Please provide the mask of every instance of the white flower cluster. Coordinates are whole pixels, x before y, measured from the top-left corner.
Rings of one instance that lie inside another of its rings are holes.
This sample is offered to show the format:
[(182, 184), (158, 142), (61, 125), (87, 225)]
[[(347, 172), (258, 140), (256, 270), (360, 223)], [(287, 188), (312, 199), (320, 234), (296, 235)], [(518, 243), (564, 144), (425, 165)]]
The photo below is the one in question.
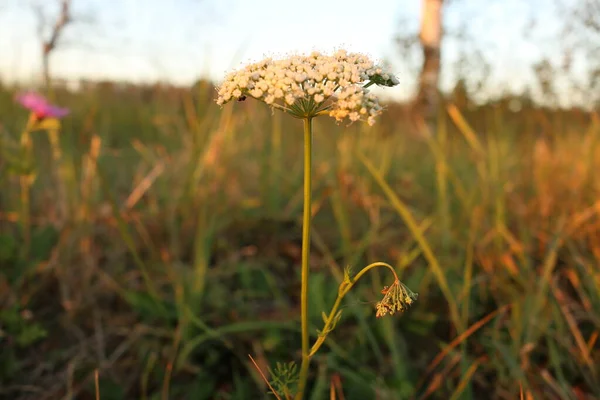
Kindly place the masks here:
[(243, 100), (248, 96), (263, 101), (267, 104), (290, 113), (299, 118), (328, 114), (340, 122), (347, 117), (350, 121), (366, 120), (371, 125), (375, 122), (375, 118), (382, 110), (376, 97), (368, 91), (367, 87), (373, 84), (392, 87), (399, 83), (396, 77), (386, 72), (362, 54), (351, 53), (341, 50), (330, 56), (315, 52), (307, 56), (296, 56), (281, 60), (266, 59), (229, 74), (218, 90), (217, 104), (222, 105), (232, 100)]

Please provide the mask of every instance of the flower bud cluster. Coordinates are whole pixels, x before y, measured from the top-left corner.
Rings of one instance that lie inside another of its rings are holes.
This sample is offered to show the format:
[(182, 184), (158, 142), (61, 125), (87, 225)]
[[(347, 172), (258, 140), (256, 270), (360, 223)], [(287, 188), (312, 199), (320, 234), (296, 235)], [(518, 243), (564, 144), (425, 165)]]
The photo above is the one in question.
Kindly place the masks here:
[(381, 294), (384, 294), (384, 298), (376, 304), (376, 318), (382, 317), (388, 314), (392, 315), (396, 312), (404, 312), (417, 300), (418, 294), (413, 292), (397, 279), (390, 287), (385, 287)]
[(347, 118), (351, 121), (366, 120), (371, 126), (382, 109), (376, 97), (367, 90), (366, 86), (373, 84), (392, 87), (398, 84), (397, 78), (376, 65), (364, 55), (341, 50), (330, 56), (315, 52), (307, 56), (293, 56), (287, 59), (279, 60), (267, 59), (247, 66), (243, 69), (229, 74), (218, 90), (217, 104), (222, 105), (232, 100), (242, 100), (246, 97), (252, 97), (290, 113), (299, 118), (312, 117), (327, 113), (339, 122)]

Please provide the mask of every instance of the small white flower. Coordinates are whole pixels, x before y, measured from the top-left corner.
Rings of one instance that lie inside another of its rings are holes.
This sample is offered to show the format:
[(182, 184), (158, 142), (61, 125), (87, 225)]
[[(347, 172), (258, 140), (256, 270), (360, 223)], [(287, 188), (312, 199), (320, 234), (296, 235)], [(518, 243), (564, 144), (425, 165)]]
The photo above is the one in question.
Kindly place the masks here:
[(305, 81), (307, 77), (306, 74), (301, 73), (297, 73), (294, 78), (297, 83), (301, 83)]

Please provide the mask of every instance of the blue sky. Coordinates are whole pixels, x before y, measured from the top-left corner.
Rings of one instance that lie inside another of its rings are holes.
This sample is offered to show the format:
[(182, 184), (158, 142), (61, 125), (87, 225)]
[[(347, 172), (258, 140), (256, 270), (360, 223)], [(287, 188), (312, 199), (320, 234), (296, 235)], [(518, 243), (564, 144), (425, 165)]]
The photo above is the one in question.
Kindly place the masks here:
[[(415, 80), (411, 72), (418, 60), (400, 58), (392, 41), (396, 32), (415, 33), (418, 28), (420, 13), (420, 0), (305, 0), (301, 2), (269, 0), (72, 0), (76, 22), (67, 28), (61, 44), (50, 62), (55, 76), (76, 80), (80, 78), (144, 81), (168, 80), (180, 84), (189, 84), (203, 74), (217, 80), (227, 71), (245, 62), (259, 60), (266, 55), (275, 56), (314, 50), (329, 51), (340, 48), (366, 53), (377, 59), (389, 58), (400, 79), (406, 82), (399, 96), (407, 96), (414, 87)], [(560, 57), (555, 48), (560, 26), (551, 0), (455, 0), (446, 9), (444, 24), (449, 31), (454, 31), (462, 24), (474, 41), (463, 50), (471, 52), (478, 48), (494, 66), (492, 75), (496, 91), (508, 83), (515, 88), (521, 87), (531, 79), (530, 64), (542, 55), (547, 55), (558, 62)], [(38, 24), (31, 4), (41, 5), (50, 22), (54, 20), (59, 8), (57, 0), (0, 0), (0, 78), (6, 80), (31, 81), (39, 78), (40, 60)], [(456, 40), (448, 39), (444, 44), (444, 60), (449, 67), (456, 59), (459, 51)], [(542, 23), (528, 30), (532, 36), (523, 41), (524, 32), (533, 14)], [(444, 68), (442, 86), (452, 84), (451, 68)]]

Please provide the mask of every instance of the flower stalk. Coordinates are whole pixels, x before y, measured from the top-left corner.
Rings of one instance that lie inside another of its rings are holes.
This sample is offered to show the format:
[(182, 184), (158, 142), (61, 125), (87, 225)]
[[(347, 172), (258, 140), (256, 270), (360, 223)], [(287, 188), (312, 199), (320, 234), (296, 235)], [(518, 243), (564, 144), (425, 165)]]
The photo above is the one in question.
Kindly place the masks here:
[[(392, 310), (388, 313), (392, 314), (396, 311), (404, 311), (417, 300), (418, 294), (413, 292), (400, 281), (393, 267), (387, 263), (381, 262), (375, 262), (365, 267), (355, 276), (351, 278), (349, 270), (345, 271), (344, 278), (338, 289), (338, 295), (329, 314), (323, 314), (324, 326), (315, 342), (310, 349), (310, 351), (306, 357), (303, 355), (303, 363), (300, 371), (299, 382), (299, 389), (295, 400), (302, 400), (304, 391), (308, 368), (310, 361), (320, 348), (325, 341), (328, 335), (335, 327), (341, 317), (340, 305), (343, 299), (360, 279), (370, 270), (377, 267), (383, 267), (389, 269), (392, 273), (394, 277), (394, 282), (390, 287), (386, 287), (381, 291), (384, 296), (383, 300), (377, 303), (378, 312), (376, 317), (382, 317), (386, 313), (380, 313), (380, 309)], [(303, 369), (305, 360), (307, 366)], [(391, 294), (402, 294), (398, 296), (397, 295), (391, 296)]]
[(384, 267), (389, 269), (392, 273), (394, 277), (394, 282), (400, 282), (395, 271), (389, 264), (382, 262), (375, 262), (363, 268), (355, 277), (351, 278), (348, 270), (344, 275), (344, 279), (338, 289), (338, 295), (330, 312), (324, 322), (324, 326), (319, 336), (311, 348), (309, 355), (310, 358), (316, 353), (324, 342), (328, 334), (334, 327), (337, 322), (336, 319), (339, 319), (341, 315), (338, 311), (342, 301), (345, 296), (359, 280), (363, 276), (370, 270), (377, 267)]
[(304, 186), (302, 240), (301, 267), (301, 318), (302, 352), (302, 359), (300, 371), (298, 389), (298, 395), (296, 398), (301, 399), (305, 388), (310, 360), (309, 352), (308, 309), (308, 290), (309, 274), (311, 215), (312, 186), (311, 182), (312, 168), (312, 117), (308, 117), (303, 120), (304, 124)]
[(31, 186), (34, 180), (34, 175), (32, 169), (32, 160), (33, 146), (30, 134), (35, 124), (36, 119), (34, 115), (30, 115), (26, 125), (20, 136), (20, 144), (24, 165), (24, 170), (19, 178), (20, 186), (20, 216), (21, 228), (24, 241), (23, 252), (25, 257), (29, 256), (31, 241), (31, 227), (30, 208)]
[[(268, 105), (303, 121), (304, 131), (303, 221), (302, 230), (301, 275), (301, 364), (294, 400), (302, 400), (305, 395), (310, 361), (322, 345), (341, 317), (340, 305), (345, 296), (362, 276), (374, 267), (384, 267), (390, 269), (394, 276), (394, 283), (382, 291), (384, 298), (376, 304), (377, 317), (404, 311), (417, 299), (417, 295), (400, 282), (395, 271), (389, 264), (378, 262), (366, 266), (353, 278), (347, 269), (343, 281), (339, 286), (337, 298), (329, 314), (323, 313), (324, 327), (314, 344), (310, 347), (309, 334), (308, 297), (311, 223), (312, 212), (311, 201), (312, 143), (313, 137), (312, 122), (315, 117), (328, 115), (339, 121), (348, 120), (352, 123), (361, 120), (372, 126), (383, 108), (379, 104), (377, 98), (366, 89), (372, 85), (392, 87), (399, 83), (396, 77), (375, 64), (364, 55), (341, 51), (329, 57), (315, 51), (308, 56), (296, 56), (283, 60), (273, 60), (269, 58), (228, 75), (218, 91), (217, 104), (222, 105), (233, 100), (243, 101), (250, 97), (262, 101)], [(283, 392), (288, 393), (287, 386)]]
[[(49, 135), (54, 161), (59, 161), (61, 157), (61, 153), (58, 138), (58, 134), (60, 127), (60, 123), (59, 119), (64, 117), (69, 114), (69, 110), (51, 104), (42, 96), (34, 92), (25, 92), (16, 96), (15, 100), (30, 112), (26, 126), (21, 134), (20, 141), (21, 150), (24, 163), (24, 170), (21, 174), (20, 179), (20, 220), (24, 241), (23, 252), (26, 258), (29, 254), (31, 242), (31, 187), (35, 179), (35, 175), (33, 161), (33, 145), (31, 137), (31, 133), (38, 130), (46, 130)], [(59, 187), (62, 187), (61, 182), (59, 182)]]

